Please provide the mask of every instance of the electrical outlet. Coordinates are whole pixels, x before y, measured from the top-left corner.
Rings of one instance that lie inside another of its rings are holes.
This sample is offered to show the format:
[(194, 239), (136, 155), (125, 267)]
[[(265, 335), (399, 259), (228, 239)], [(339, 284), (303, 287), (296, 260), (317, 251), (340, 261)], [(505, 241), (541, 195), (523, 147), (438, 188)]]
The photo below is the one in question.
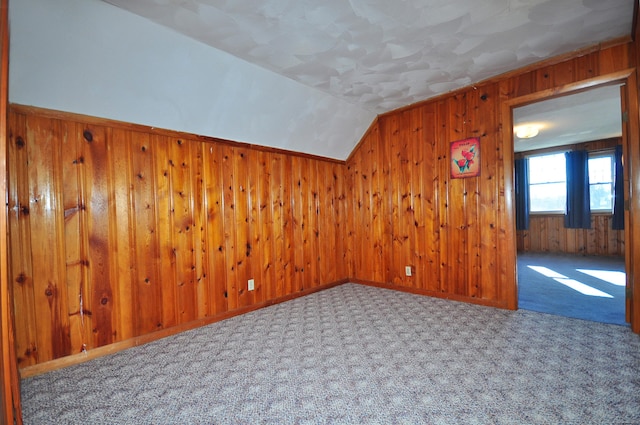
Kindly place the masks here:
[(405, 272), (406, 276), (412, 276), (412, 267), (410, 266), (406, 266), (405, 268)]
[(248, 282), (248, 289), (249, 291), (253, 291), (255, 288), (255, 286), (254, 279), (249, 279)]

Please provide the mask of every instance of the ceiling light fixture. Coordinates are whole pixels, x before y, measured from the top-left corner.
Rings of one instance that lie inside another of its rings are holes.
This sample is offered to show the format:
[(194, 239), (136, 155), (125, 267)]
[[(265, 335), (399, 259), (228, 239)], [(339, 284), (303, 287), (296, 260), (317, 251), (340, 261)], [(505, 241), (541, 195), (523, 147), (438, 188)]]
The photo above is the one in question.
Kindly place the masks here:
[(532, 138), (538, 135), (539, 131), (539, 127), (534, 125), (523, 125), (515, 128), (515, 133), (518, 138), (523, 139), (527, 139)]

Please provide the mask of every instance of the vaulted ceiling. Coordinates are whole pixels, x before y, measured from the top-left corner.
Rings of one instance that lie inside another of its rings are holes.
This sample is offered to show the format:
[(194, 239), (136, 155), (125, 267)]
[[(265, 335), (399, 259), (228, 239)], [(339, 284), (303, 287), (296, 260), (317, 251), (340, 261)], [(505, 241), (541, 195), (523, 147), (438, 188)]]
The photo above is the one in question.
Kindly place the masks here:
[[(342, 159), (347, 157), (376, 115), (451, 91), (544, 59), (614, 39), (631, 36), (634, 0), (241, 0), (103, 0), (121, 10), (117, 12), (87, 1), (64, 0), (72, 14), (93, 14), (91, 32), (108, 34), (93, 39), (91, 49), (103, 49), (106, 60), (121, 61), (121, 54), (108, 44), (111, 38), (122, 44), (119, 32), (129, 33), (127, 45), (116, 47), (124, 51), (144, 41), (149, 48), (138, 47), (141, 56), (165, 49), (166, 58), (182, 60), (184, 72), (163, 74), (163, 85), (153, 97), (170, 104), (180, 119), (160, 110), (161, 119), (136, 115), (143, 106), (140, 99), (130, 99), (132, 117), (121, 116), (123, 108), (92, 104), (84, 106), (85, 111), (103, 108), (115, 118), (313, 154)], [(78, 48), (86, 49), (85, 40), (72, 40), (79, 16), (65, 18), (45, 0), (20, 0), (33, 4), (11, 15), (19, 21), (48, 7), (47, 26), (60, 25), (56, 35), (66, 43), (79, 43)], [(130, 70), (111, 89), (117, 93), (119, 84), (141, 92), (153, 74), (137, 75), (139, 66), (121, 63)], [(46, 40), (49, 29), (41, 29), (43, 40), (18, 35), (17, 48), (50, 50)], [(37, 59), (18, 52), (18, 67), (38, 78)], [(19, 101), (29, 77), (20, 75), (14, 85)], [(83, 83), (69, 77), (67, 96)], [(193, 40), (188, 42), (157, 44), (170, 37)], [(92, 87), (108, 84), (98, 75)], [(41, 93), (26, 93), (24, 99), (37, 98)], [(120, 23), (112, 28), (107, 16)], [(80, 108), (80, 100), (67, 108)], [(199, 105), (191, 111), (186, 103)], [(30, 22), (30, 32), (39, 22)], [(201, 71), (186, 70), (200, 65)], [(75, 37), (92, 37), (83, 32)]]

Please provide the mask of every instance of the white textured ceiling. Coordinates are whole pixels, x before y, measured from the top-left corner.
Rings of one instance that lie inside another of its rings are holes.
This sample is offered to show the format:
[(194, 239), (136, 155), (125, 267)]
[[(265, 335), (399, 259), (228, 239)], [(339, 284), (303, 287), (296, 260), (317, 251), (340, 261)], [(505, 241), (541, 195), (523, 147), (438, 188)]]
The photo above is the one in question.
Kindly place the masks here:
[(616, 38), (631, 35), (633, 0), (262, 0), (106, 0), (111, 3), (228, 53), (378, 114), (441, 94), (543, 59)]

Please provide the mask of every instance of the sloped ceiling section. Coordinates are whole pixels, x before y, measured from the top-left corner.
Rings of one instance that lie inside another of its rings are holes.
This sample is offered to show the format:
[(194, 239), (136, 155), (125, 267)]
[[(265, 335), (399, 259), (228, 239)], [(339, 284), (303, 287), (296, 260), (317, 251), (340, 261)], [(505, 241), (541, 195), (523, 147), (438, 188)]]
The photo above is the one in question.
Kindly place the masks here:
[[(336, 158), (345, 159), (377, 115), (559, 54), (631, 34), (634, 0), (261, 0), (57, 0), (21, 0), (11, 5), (12, 30), (11, 63), (12, 101), (24, 103), (48, 101), (48, 107), (108, 117)], [(48, 81), (58, 87), (31, 87)]]
[(10, 48), (10, 102), (113, 119), (339, 159), (345, 159), (375, 118), (375, 113), (272, 72), (168, 29), (141, 17), (98, 0), (19, 0), (10, 2), (11, 43)]

